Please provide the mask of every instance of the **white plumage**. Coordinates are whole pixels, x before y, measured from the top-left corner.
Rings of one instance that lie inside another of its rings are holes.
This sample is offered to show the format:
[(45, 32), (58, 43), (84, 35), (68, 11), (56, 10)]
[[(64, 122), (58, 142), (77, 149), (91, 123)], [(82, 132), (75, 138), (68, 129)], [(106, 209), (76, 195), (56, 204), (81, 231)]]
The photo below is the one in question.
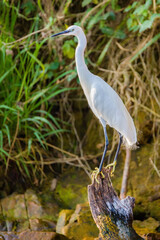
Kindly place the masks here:
[(137, 138), (136, 131), (133, 121), (130, 115), (118, 94), (102, 79), (100, 77), (93, 74), (89, 71), (85, 63), (84, 58), (84, 51), (86, 47), (87, 41), (84, 33), (82, 29), (78, 26), (70, 26), (67, 30), (52, 36), (62, 35), (60, 34), (69, 35), (75, 35), (78, 39), (78, 45), (76, 49), (75, 57), (77, 70), (80, 82), (89, 105), (95, 115), (100, 121), (104, 129), (106, 143), (104, 151), (99, 169), (101, 171), (102, 166), (105, 155), (107, 150), (108, 144), (108, 139), (106, 129), (106, 125), (116, 129), (120, 135), (120, 142), (118, 146), (117, 152), (113, 164), (116, 164), (116, 160), (122, 140), (122, 135), (128, 146), (132, 146), (137, 142)]

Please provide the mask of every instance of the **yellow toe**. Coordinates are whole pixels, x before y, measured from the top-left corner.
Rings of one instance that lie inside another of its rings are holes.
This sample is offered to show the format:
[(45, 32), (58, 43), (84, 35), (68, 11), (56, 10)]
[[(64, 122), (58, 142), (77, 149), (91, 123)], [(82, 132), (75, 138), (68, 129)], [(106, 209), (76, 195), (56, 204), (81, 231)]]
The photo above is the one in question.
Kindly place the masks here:
[(103, 179), (105, 177), (103, 173), (101, 172), (103, 171), (99, 172), (99, 168), (96, 167), (94, 171), (93, 171), (91, 176), (93, 180), (94, 178), (98, 184), (99, 183), (98, 178), (99, 175), (101, 175)]
[(107, 165), (105, 168), (108, 168), (112, 167), (111, 174), (112, 177), (115, 170), (116, 164), (116, 162), (114, 162), (112, 163)]

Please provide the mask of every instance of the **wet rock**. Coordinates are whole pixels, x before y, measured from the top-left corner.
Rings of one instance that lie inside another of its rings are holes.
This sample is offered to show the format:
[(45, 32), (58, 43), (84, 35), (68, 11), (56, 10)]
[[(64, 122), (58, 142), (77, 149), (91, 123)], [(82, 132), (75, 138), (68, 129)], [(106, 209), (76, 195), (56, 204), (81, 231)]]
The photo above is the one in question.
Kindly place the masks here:
[[(55, 192), (55, 189), (57, 185), (57, 180), (54, 178), (53, 180), (53, 176), (49, 176), (49, 179), (45, 180), (43, 185), (41, 189), (41, 192), (37, 193), (38, 199), (40, 200), (41, 204), (43, 207), (43, 219), (45, 219), (51, 221), (57, 221), (58, 215), (61, 209), (62, 209), (61, 204), (58, 197)], [(52, 180), (49, 180), (50, 179)]]
[(19, 239), (17, 235), (14, 233), (12, 233), (0, 232), (0, 240), (18, 240)]
[(100, 240), (98, 238), (90, 237), (87, 237), (83, 238), (83, 240)]
[(87, 195), (87, 186), (90, 182), (90, 181), (89, 177), (85, 174), (85, 172), (78, 169), (76, 172), (74, 168), (72, 169), (70, 169), (63, 174), (62, 178), (60, 178), (57, 184), (55, 191), (57, 198), (61, 204), (62, 208), (72, 209), (76, 209), (75, 208), (78, 203), (83, 203), (87, 201), (88, 200)]
[(15, 193), (1, 200), (1, 210), (2, 208), (0, 215), (1, 216), (0, 221), (0, 231), (12, 231), (21, 232), (28, 229), (36, 231), (46, 230), (47, 231), (54, 231), (55, 229), (55, 224), (53, 220), (52, 222), (52, 211), (50, 211), (50, 215), (48, 215), (45, 211), (39, 199), (39, 198), (33, 190), (28, 190), (23, 194), (19, 194)]
[(160, 233), (150, 233), (144, 236), (146, 240), (160, 240)]
[(55, 226), (54, 222), (49, 221), (40, 219), (29, 219), (30, 227), (31, 230), (34, 231), (49, 231), (49, 230), (53, 232), (54, 230), (55, 232), (56, 224)]
[[(77, 204), (76, 209), (73, 213), (73, 214), (70, 215), (70, 212), (66, 212), (63, 210), (64, 211), (60, 213), (58, 221), (58, 225), (56, 229), (61, 233), (70, 238), (77, 240), (85, 238), (88, 239), (93, 239), (98, 236), (99, 231), (93, 220), (88, 203), (84, 203), (86, 204)], [(69, 223), (65, 225), (64, 224), (64, 227), (62, 223)]]
[(0, 235), (1, 239), (0, 240), (2, 239), (3, 240), (68, 240), (68, 238), (60, 234), (53, 232), (44, 232), (32, 231), (28, 230), (23, 232), (22, 232), (18, 234), (1, 232)]
[(72, 214), (74, 213), (74, 210), (64, 209), (66, 210), (62, 210), (59, 214), (59, 216), (56, 227), (56, 232), (58, 233), (62, 233), (62, 230), (64, 226), (68, 224)]
[(143, 221), (135, 220), (133, 222), (133, 227), (136, 231), (138, 234), (143, 235), (148, 233), (152, 233), (151, 232), (153, 233), (157, 231), (155, 230), (160, 226), (160, 222), (155, 220), (155, 219), (150, 217), (150, 218), (147, 219)]
[[(9, 231), (13, 231), (20, 232), (30, 229), (30, 225), (28, 219), (26, 221), (19, 219), (20, 220), (18, 220), (13, 221), (12, 219), (12, 224), (13, 224)], [(7, 229), (8, 231), (8, 228)]]
[(152, 202), (149, 202), (148, 205), (148, 211), (149, 211), (151, 216), (154, 218), (158, 219), (160, 222), (160, 199), (156, 200)]
[(29, 189), (25, 192), (25, 197), (26, 205), (29, 219), (30, 218), (42, 218), (43, 214), (44, 216), (44, 211), (42, 206), (37, 196), (33, 190)]
[(24, 195), (22, 194), (13, 193), (13, 194), (3, 199), (1, 199), (1, 206), (3, 210), (3, 216), (8, 219), (27, 219), (27, 215), (25, 202)]
[(27, 240), (31, 239), (38, 240), (68, 240), (68, 238), (64, 236), (54, 232), (41, 232), (29, 231), (25, 231), (27, 232), (23, 232), (18, 235), (19, 239), (22, 240)]

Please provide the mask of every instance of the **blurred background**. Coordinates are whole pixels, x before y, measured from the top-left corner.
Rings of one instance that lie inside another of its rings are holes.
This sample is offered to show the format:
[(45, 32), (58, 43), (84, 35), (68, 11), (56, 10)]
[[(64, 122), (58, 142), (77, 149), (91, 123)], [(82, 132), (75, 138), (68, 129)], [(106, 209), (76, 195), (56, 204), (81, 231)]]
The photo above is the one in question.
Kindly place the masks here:
[[(73, 37), (51, 39), (50, 35), (64, 30), (69, 26), (75, 24), (83, 28), (88, 41), (85, 56), (86, 63), (91, 72), (100, 76), (119, 94), (133, 118), (137, 131), (139, 146), (136, 150), (131, 151), (122, 146), (115, 173), (112, 179), (114, 188), (122, 198), (129, 194), (137, 199), (134, 211), (135, 227), (142, 234), (153, 232), (160, 232), (160, 156), (160, 58), (160, 0), (150, 0), (129, 1), (121, 0), (82, 0), (78, 1), (68, 0), (21, 0), (1, 0), (0, 5), (0, 188), (1, 210), (0, 231), (22, 231), (27, 229), (50, 232), (54, 231), (76, 239), (91, 239), (99, 235), (94, 225), (87, 202), (87, 186), (91, 181), (91, 172), (99, 165), (104, 145), (103, 129), (89, 108), (79, 82), (76, 70), (74, 57), (77, 39)], [(108, 127), (109, 147), (105, 163), (106, 165), (113, 160), (118, 141), (118, 134), (112, 129)], [(89, 222), (86, 228), (86, 214)], [(78, 215), (74, 215), (77, 208)], [(85, 225), (81, 224), (85, 218)], [(59, 216), (64, 219), (62, 223)]]

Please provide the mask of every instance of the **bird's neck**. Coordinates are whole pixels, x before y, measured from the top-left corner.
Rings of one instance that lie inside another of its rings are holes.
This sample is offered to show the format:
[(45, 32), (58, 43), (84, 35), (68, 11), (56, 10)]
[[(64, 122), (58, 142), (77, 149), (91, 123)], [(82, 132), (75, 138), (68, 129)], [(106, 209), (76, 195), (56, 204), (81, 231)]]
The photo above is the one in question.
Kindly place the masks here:
[(85, 74), (89, 72), (87, 67), (85, 63), (84, 54), (85, 49), (87, 44), (87, 41), (84, 33), (83, 32), (77, 37), (78, 39), (78, 45), (76, 49), (75, 57), (77, 70), (79, 78), (80, 81), (83, 86), (83, 84), (84, 82), (86, 78), (85, 79)]

